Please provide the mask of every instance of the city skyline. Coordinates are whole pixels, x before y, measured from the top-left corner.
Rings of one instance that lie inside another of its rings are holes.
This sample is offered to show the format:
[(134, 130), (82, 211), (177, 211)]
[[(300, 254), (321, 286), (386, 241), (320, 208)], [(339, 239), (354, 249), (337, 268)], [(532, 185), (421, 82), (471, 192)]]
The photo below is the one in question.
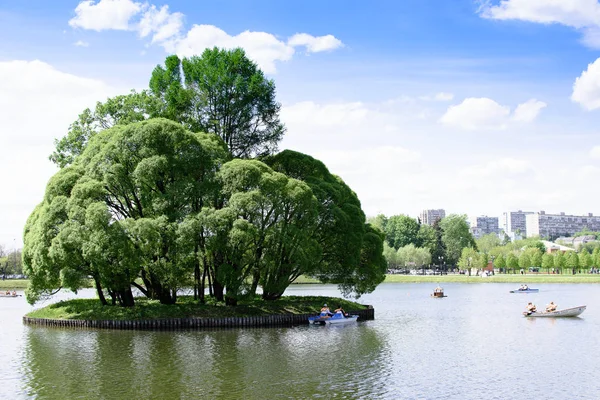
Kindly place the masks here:
[(367, 215), (419, 214), (422, 209), (439, 207), (442, 202), (448, 214), (498, 215), (507, 210), (568, 210), (572, 214), (600, 213), (594, 202), (600, 192), (592, 183), (600, 179), (600, 138), (597, 131), (600, 103), (600, 57), (595, 13), (600, 13), (600, 3), (593, 1), (548, 5), (542, 2), (459, 0), (450, 3), (434, 0), (382, 1), (375, 4), (306, 1), (298, 4), (231, 0), (208, 4), (178, 0), (162, 2), (125, 0), (25, 2), (13, 0), (0, 4), (0, 35), (8, 40), (0, 41), (0, 83), (2, 174), (7, 191), (0, 199), (0, 245), (20, 247), (25, 220), (42, 199), (46, 183), (57, 169), (48, 159), (54, 139), (62, 137), (81, 111), (108, 97), (146, 88), (152, 69), (172, 53), (187, 57), (209, 47), (242, 47), (275, 83), (287, 132), (278, 148), (298, 150), (318, 158), (356, 192)]

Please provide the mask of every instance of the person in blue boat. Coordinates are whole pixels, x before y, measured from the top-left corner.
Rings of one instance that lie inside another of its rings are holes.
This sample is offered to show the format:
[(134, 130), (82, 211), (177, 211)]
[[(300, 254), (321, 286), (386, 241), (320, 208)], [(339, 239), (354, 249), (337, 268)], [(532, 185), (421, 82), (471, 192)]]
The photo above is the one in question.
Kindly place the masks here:
[(335, 311), (335, 315), (338, 317), (346, 317), (347, 314), (346, 314), (341, 305), (339, 305), (337, 309)]
[(333, 314), (330, 310), (326, 303), (324, 304), (320, 312), (320, 317), (324, 318), (328, 318), (332, 316)]

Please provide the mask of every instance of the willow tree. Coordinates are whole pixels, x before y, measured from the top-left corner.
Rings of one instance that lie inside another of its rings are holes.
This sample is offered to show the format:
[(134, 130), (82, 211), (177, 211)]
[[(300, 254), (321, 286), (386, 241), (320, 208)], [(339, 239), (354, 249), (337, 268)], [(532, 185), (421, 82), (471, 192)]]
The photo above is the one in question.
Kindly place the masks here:
[(316, 197), (318, 218), (313, 231), (314, 238), (322, 249), (317, 266), (310, 275), (324, 282), (338, 283), (343, 293), (359, 295), (370, 292), (385, 279), (386, 263), (383, 253), (384, 234), (367, 223), (358, 198), (354, 192), (345, 184), (341, 178), (330, 173), (324, 164), (310, 156), (290, 150), (285, 150), (275, 155), (264, 158), (265, 163), (269, 165), (275, 170), (283, 173), (290, 177), (306, 182)]
[(124, 306), (133, 305), (132, 286), (149, 297), (167, 304), (175, 302), (177, 289), (188, 284), (191, 264), (181, 261), (190, 257), (180, 251), (181, 231), (178, 226), (188, 215), (200, 212), (205, 205), (212, 205), (219, 196), (219, 187), (215, 179), (218, 168), (228, 159), (228, 154), (221, 140), (213, 135), (191, 133), (175, 123), (162, 118), (133, 124), (113, 127), (94, 136), (74, 164), (59, 171), (48, 185), (43, 203), (34, 210), (25, 230), (24, 258), (26, 270), (32, 281), (29, 293), (29, 301), (35, 301), (39, 295), (58, 287), (66, 287), (75, 290), (82, 286), (87, 276), (94, 278), (99, 295), (104, 287), (115, 301)]

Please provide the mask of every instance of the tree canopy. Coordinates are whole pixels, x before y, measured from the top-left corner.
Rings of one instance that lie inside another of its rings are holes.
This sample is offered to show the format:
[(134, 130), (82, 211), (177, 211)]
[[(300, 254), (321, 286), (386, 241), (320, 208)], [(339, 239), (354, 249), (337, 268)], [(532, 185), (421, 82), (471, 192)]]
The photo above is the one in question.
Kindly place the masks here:
[(243, 296), (254, 294), (260, 284), (265, 299), (277, 299), (299, 275), (304, 274), (339, 284), (344, 293), (362, 294), (371, 291), (384, 279), (383, 238), (381, 233), (367, 224), (356, 195), (340, 178), (332, 175), (320, 161), (300, 153), (288, 151), (260, 160), (232, 159), (225, 143), (215, 134), (190, 132), (176, 122), (160, 118), (129, 124), (120, 124), (93, 135), (80, 155), (75, 157), (72, 164), (61, 169), (48, 183), (43, 201), (32, 213), (25, 228), (23, 257), (24, 267), (31, 280), (27, 295), (30, 302), (60, 287), (76, 290), (84, 286), (89, 276), (93, 279), (101, 301), (107, 304), (106, 293), (113, 304), (134, 305), (133, 288), (165, 304), (175, 303), (179, 288), (192, 286), (202, 302), (206, 280), (212, 295), (233, 305)]
[(55, 141), (56, 149), (49, 158), (62, 168), (73, 163), (74, 159), (82, 153), (90, 139), (99, 132), (110, 127), (142, 121), (150, 118), (161, 117), (178, 122), (185, 128), (194, 132), (214, 133), (222, 139), (233, 157), (244, 158), (270, 154), (276, 151), (278, 142), (282, 139), (285, 129), (279, 118), (280, 104), (275, 100), (275, 81), (267, 79), (257, 65), (248, 58), (242, 49), (225, 50), (216, 48), (204, 50), (202, 55), (181, 60), (175, 55), (166, 58), (164, 66), (157, 66), (152, 73), (147, 90), (114, 97), (104, 102), (98, 102), (94, 110), (85, 109), (69, 128), (65, 137)]

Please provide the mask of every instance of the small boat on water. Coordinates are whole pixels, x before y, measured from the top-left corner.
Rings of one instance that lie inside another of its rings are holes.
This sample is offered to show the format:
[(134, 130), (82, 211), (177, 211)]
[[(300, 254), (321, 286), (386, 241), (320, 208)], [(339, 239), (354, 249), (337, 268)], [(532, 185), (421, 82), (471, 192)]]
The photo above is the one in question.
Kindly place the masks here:
[(17, 294), (10, 294), (0, 293), (0, 297), (20, 297), (23, 295)]
[(522, 287), (516, 290), (511, 290), (510, 293), (535, 293), (539, 292), (539, 289), (535, 289), (531, 288), (524, 286), (526, 287)]
[(439, 286), (435, 288), (433, 294), (432, 292), (431, 297), (436, 298), (440, 298), (447, 297), (444, 293), (444, 289)]
[(580, 306), (566, 309), (553, 311), (549, 312), (528, 312), (526, 311), (522, 313), (526, 317), (574, 317), (578, 316), (585, 311), (587, 306), (583, 305), (585, 306)]
[(345, 316), (342, 314), (335, 313), (333, 316), (329, 317), (316, 316), (308, 318), (309, 324), (314, 325), (331, 325), (346, 324), (356, 322), (359, 316), (357, 315), (349, 315)]

